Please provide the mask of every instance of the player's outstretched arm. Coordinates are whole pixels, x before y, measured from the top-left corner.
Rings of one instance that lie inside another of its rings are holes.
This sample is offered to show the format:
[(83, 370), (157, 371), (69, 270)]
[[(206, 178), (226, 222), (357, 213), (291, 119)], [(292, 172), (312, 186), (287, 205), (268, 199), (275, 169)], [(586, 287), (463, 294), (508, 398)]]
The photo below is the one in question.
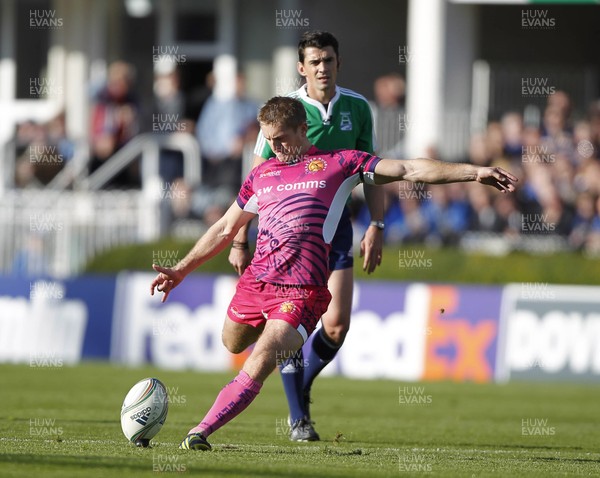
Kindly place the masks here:
[(161, 301), (165, 302), (169, 294), (188, 274), (224, 249), (232, 240), (242, 225), (250, 221), (256, 215), (242, 210), (235, 201), (222, 218), (213, 225), (197, 242), (187, 255), (172, 268), (167, 268), (153, 264), (153, 269), (159, 273), (150, 285), (150, 294), (154, 295), (155, 289), (164, 294)]
[(408, 160), (383, 159), (375, 166), (374, 184), (382, 184), (399, 180), (405, 180), (413, 182), (421, 182), (433, 184), (440, 184), (458, 182), (476, 181), (486, 185), (490, 185), (503, 192), (511, 192), (515, 190), (514, 182), (518, 181), (517, 177), (499, 167), (483, 167), (462, 163), (453, 163), (425, 158), (419, 158)]
[[(244, 246), (240, 246), (236, 247), (235, 244), (230, 251), (228, 258), (229, 262), (240, 276), (251, 262), (251, 255), (249, 249)], [(248, 236), (249, 222), (241, 226), (233, 240), (237, 243), (245, 245), (248, 243)], [(252, 169), (256, 167), (266, 160), (262, 157), (255, 154)]]

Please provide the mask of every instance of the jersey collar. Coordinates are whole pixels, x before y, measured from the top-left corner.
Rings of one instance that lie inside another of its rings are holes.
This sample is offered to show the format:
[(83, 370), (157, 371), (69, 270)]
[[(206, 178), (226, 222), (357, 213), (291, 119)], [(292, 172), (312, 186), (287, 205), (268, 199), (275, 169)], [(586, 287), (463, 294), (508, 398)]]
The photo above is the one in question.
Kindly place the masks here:
[(312, 156), (318, 154), (320, 150), (313, 144), (311, 144), (311, 147), (306, 151), (305, 156)]
[(305, 161), (307, 156), (311, 156), (319, 154), (320, 150), (315, 145), (311, 144), (311, 145), (307, 151), (303, 154), (301, 158), (296, 161), (287, 163), (283, 162), (280, 163), (285, 166), (290, 166), (295, 165), (301, 163)]
[(331, 121), (333, 109), (334, 105), (340, 96), (340, 90), (336, 84), (335, 91), (335, 96), (330, 100), (326, 111), (322, 103), (309, 97), (307, 91), (306, 84), (298, 89), (298, 94), (301, 99), (307, 103), (317, 108), (321, 115), (322, 120), (324, 125), (328, 125)]

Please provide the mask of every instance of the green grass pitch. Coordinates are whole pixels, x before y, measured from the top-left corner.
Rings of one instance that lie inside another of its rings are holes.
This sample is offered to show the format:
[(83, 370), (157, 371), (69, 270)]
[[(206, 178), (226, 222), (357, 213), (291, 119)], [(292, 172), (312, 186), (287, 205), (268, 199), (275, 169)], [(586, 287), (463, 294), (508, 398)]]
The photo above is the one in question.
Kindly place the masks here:
[[(132, 476), (315, 477), (506, 476), (600, 476), (600, 386), (579, 384), (507, 384), (407, 383), (391, 381), (361, 381), (338, 378), (320, 378), (313, 391), (313, 418), (323, 441), (315, 443), (292, 443), (287, 439), (286, 406), (279, 377), (273, 375), (248, 410), (210, 437), (213, 452), (189, 452), (177, 448), (186, 431), (200, 420), (221, 387), (235, 375), (163, 371), (151, 368), (130, 369), (93, 362), (74, 367), (39, 367), (0, 365), (0, 477), (127, 477)], [(165, 383), (172, 399), (166, 425), (153, 441), (153, 448), (139, 449), (126, 441), (119, 426), (120, 407), (127, 391), (137, 380), (154, 375)]]

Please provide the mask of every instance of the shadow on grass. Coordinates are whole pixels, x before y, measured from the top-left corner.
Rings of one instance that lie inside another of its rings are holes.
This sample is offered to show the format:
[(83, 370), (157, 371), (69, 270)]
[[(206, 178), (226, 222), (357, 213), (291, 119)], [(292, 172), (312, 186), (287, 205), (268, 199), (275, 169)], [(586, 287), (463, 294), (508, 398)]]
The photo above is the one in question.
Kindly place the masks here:
[[(81, 419), (67, 419), (60, 417), (56, 417), (53, 419), (61, 425), (68, 424), (86, 424), (90, 423), (99, 424), (109, 424), (113, 425), (118, 422), (118, 419), (114, 419), (114, 418), (102, 420), (98, 419), (87, 419), (89, 418)], [(6, 421), (15, 422), (23, 422), (30, 423), (33, 419), (30, 417), (25, 418), (19, 417), (5, 417)]]
[(540, 449), (538, 450), (559, 451), (567, 450), (574, 451), (584, 451), (584, 448), (580, 446), (550, 445), (535, 445), (515, 444), (505, 445), (499, 444), (461, 443), (457, 443), (452, 446), (459, 448), (462, 447), (470, 447), (475, 449), (480, 448), (486, 448), (492, 450), (499, 450), (509, 451), (517, 449), (531, 450)]
[(600, 464), (600, 459), (571, 458), (559, 457), (537, 457), (533, 456), (535, 457), (531, 457), (531, 460), (547, 462), (567, 463), (580, 464), (589, 464), (596, 463)]
[(148, 462), (137, 462), (131, 458), (121, 459), (111, 456), (98, 457), (84, 456), (54, 455), (50, 456), (37, 454), (2, 454), (0, 457), (0, 463), (36, 466), (42, 465), (50, 467), (57, 467), (96, 468), (137, 470), (138, 471), (148, 470)]
[[(4, 470), (11, 464), (24, 468), (28, 466), (37, 467), (43, 466), (50, 472), (61, 468), (67, 473), (77, 472), (77, 469), (81, 469), (83, 477), (87, 471), (96, 473), (100, 470), (110, 470), (111, 476), (117, 476), (125, 471), (134, 472), (153, 472), (153, 462), (149, 460), (120, 459), (113, 456), (100, 457), (57, 455), (50, 456), (27, 454), (2, 454), (0, 458)], [(213, 453), (193, 453), (193, 462), (185, 463), (186, 469), (186, 474), (208, 475), (213, 472), (219, 476), (272, 477), (288, 477), (310, 478), (314, 477), (314, 470), (303, 470), (295, 468), (290, 470), (284, 470), (283, 466), (276, 469), (259, 466), (253, 470), (242, 464), (226, 464), (221, 461), (214, 463), (207, 462)], [(203, 457), (202, 462), (195, 459), (199, 457)]]

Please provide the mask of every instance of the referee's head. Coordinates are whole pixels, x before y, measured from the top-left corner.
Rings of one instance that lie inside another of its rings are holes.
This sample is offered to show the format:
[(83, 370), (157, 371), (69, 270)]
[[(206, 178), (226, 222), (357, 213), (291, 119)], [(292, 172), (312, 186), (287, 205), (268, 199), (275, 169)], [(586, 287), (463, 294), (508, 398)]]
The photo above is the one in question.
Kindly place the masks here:
[(298, 60), (300, 63), (304, 63), (305, 55), (305, 49), (312, 47), (322, 50), (331, 45), (336, 56), (336, 59), (339, 63), (339, 45), (337, 40), (331, 32), (314, 30), (316, 31), (310, 31), (304, 32), (298, 44)]

